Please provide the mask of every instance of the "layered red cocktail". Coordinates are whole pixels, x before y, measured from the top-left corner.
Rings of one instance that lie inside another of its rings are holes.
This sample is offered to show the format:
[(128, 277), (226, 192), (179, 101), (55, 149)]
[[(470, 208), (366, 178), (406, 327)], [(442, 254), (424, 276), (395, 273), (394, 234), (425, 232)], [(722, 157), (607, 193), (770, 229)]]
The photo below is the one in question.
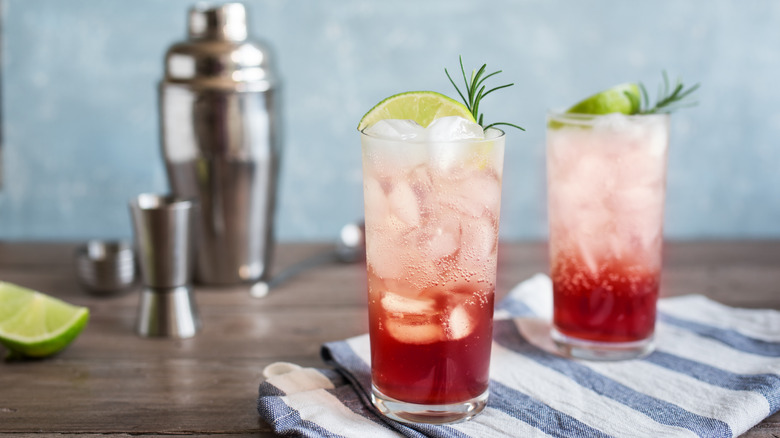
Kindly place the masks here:
[[(400, 420), (445, 423), (470, 417), (483, 408), (487, 399), (489, 360), (490, 355), (504, 143), (504, 133), (492, 128), (483, 133), (480, 126), (459, 118), (436, 119), (426, 131), (405, 121), (390, 121), (391, 128), (362, 132), (362, 138), (372, 377), (375, 403), (387, 415)], [(466, 131), (473, 133), (455, 140), (441, 140), (451, 135), (461, 135)], [(391, 138), (394, 130), (415, 132)]]
[(548, 121), (547, 140), (547, 156), (551, 273), (554, 291), (553, 335), (558, 344), (574, 356), (603, 359), (622, 359), (646, 354), (652, 347), (661, 270), (666, 164), (670, 116), (663, 114), (626, 116), (622, 114), (599, 115), (551, 114)]

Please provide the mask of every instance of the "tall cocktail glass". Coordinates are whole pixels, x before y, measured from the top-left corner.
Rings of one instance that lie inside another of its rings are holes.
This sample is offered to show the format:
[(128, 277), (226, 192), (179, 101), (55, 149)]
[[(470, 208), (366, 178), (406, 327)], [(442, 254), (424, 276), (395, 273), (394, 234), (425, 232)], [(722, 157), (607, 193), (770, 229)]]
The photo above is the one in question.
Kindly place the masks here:
[(549, 113), (548, 118), (547, 141), (547, 166), (550, 258), (554, 295), (553, 338), (563, 352), (572, 356), (587, 359), (617, 360), (639, 357), (652, 351), (657, 302), (661, 274), (666, 167), (669, 131), (669, 116), (665, 114), (627, 116), (620, 114), (592, 115)]
[(363, 163), (373, 403), (383, 414), (398, 421), (444, 424), (471, 418), (485, 407), (488, 396), (488, 375), (491, 346), (493, 306), (496, 275), (498, 231), (505, 136), (501, 130), (488, 129), (485, 140), (468, 140), (441, 142), (384, 139), (361, 132)]

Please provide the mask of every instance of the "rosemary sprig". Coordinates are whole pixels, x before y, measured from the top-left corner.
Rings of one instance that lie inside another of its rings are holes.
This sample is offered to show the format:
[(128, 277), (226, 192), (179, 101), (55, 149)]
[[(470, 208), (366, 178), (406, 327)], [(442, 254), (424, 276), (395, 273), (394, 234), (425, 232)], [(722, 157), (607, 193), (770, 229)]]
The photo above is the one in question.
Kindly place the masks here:
[[(662, 71), (663, 79), (663, 83), (659, 85), (656, 101), (653, 106), (650, 106), (650, 99), (646, 88), (642, 82), (638, 83), (642, 97), (642, 101), (637, 103), (636, 107), (640, 108), (638, 114), (670, 113), (679, 109), (695, 106), (699, 103), (685, 100), (700, 87), (699, 82), (686, 90), (680, 78), (676, 80), (674, 87), (670, 87), (670, 82), (666, 71)], [(632, 94), (629, 98), (635, 102), (638, 98)]]
[(504, 122), (495, 122), (485, 126), (484, 123), (484, 114), (479, 112), (481, 102), (486, 96), (495, 91), (512, 86), (514, 83), (507, 84), (495, 87), (486, 91), (486, 85), (483, 84), (487, 79), (502, 72), (501, 70), (485, 74), (486, 64), (484, 64), (477, 70), (472, 70), (470, 78), (467, 78), (464, 66), (463, 67), (462, 55), (459, 58), (462, 75), (465, 85), (466, 95), (463, 94), (445, 67), (445, 73), (476, 121), (485, 130), (494, 126), (502, 125), (509, 126), (525, 131), (525, 129), (515, 124)]

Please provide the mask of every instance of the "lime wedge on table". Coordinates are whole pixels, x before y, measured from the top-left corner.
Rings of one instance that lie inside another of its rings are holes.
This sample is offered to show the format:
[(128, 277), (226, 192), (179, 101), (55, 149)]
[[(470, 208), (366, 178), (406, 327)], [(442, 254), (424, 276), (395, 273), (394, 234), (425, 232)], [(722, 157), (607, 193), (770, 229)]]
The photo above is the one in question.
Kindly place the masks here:
[(465, 105), (440, 93), (429, 91), (416, 91), (397, 94), (384, 99), (365, 114), (358, 125), (358, 130), (362, 130), (380, 120), (389, 119), (412, 120), (426, 128), (434, 119), (449, 116), (459, 116), (476, 123), (471, 113)]
[(567, 110), (567, 113), (571, 113), (592, 114), (596, 115), (614, 113), (620, 113), (628, 115), (639, 113), (641, 98), (639, 88), (637, 84), (633, 83), (625, 83), (611, 88), (593, 95), (579, 102)]
[(87, 323), (89, 316), (88, 308), (75, 306), (36, 291), (5, 282), (0, 282), (0, 341), (9, 351), (9, 356), (45, 357), (61, 351), (75, 339)]

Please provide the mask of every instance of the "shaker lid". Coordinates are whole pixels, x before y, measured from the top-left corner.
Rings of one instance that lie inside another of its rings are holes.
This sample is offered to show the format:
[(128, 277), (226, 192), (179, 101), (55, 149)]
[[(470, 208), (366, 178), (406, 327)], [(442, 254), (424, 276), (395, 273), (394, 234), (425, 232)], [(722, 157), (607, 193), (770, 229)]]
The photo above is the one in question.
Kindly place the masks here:
[(195, 6), (190, 10), (189, 21), (189, 35), (190, 39), (218, 39), (233, 41), (244, 41), (247, 37), (246, 11), (243, 5), (238, 3), (230, 3), (215, 7), (208, 7), (203, 4), (199, 4)]
[(168, 50), (165, 59), (165, 82), (186, 84), (196, 88), (246, 91), (265, 91), (273, 86), (274, 79), (269, 60), (269, 50), (262, 45), (248, 39), (246, 11), (241, 3), (228, 3), (212, 7), (199, 4), (190, 9), (187, 41), (175, 44)]

